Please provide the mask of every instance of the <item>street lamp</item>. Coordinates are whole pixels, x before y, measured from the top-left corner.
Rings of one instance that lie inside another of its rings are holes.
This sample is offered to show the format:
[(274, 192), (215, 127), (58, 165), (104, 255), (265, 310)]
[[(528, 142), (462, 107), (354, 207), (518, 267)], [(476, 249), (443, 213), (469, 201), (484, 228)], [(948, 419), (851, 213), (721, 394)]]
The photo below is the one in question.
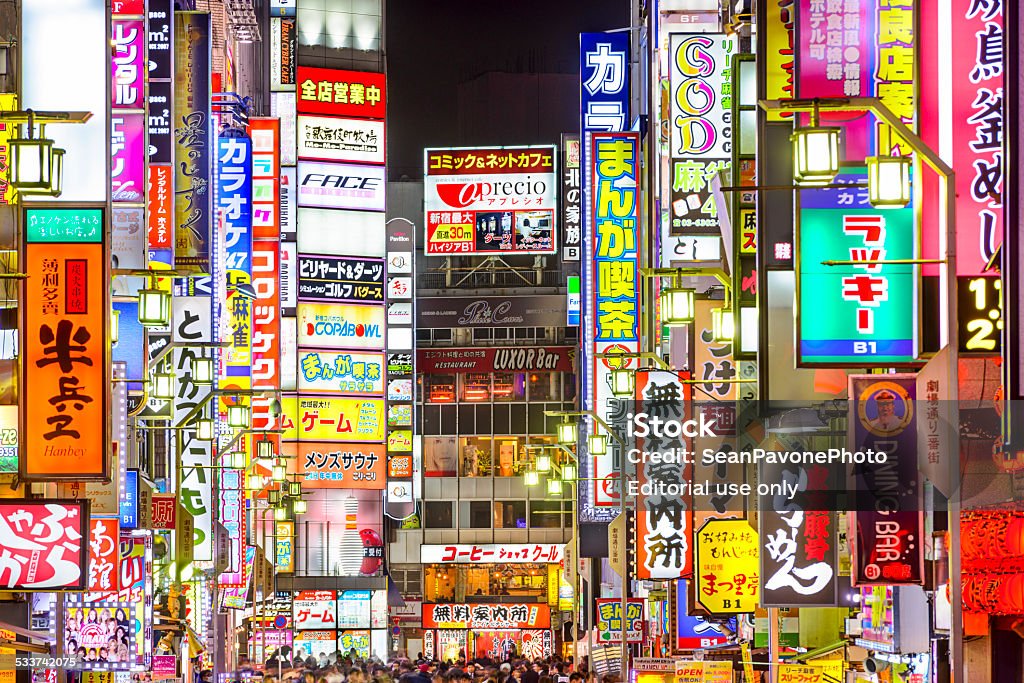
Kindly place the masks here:
[(278, 505), (281, 500), (281, 494), (280, 490), (274, 489), (269, 491), (268, 490), (267, 499), (269, 505), (274, 506)]
[(286, 467), (284, 463), (278, 460), (272, 467), (272, 480), (276, 482), (283, 482), (287, 479)]
[(161, 327), (167, 325), (170, 311), (170, 296), (168, 292), (154, 287), (138, 290), (139, 298), (138, 317), (140, 324), (146, 327)]
[(212, 441), (214, 437), (214, 422), (210, 419), (198, 419), (196, 425), (197, 439), (205, 441)]
[(668, 326), (677, 326), (692, 323), (694, 319), (694, 289), (671, 287), (666, 287), (661, 290), (659, 297), (659, 304), (663, 323)]
[(248, 405), (234, 404), (236, 405), (229, 405), (227, 409), (228, 423), (229, 427), (236, 428), (247, 429), (250, 427), (251, 415)]
[(19, 125), (15, 137), (8, 140), (11, 172), (11, 183), (21, 194), (39, 194), (59, 196), (61, 190), (63, 149), (54, 148), (53, 140), (45, 138), (45, 126), (40, 125), (40, 137), (34, 137), (33, 119), (30, 112), (26, 138), (21, 137), (21, 129)]
[(152, 397), (155, 399), (167, 401), (173, 399), (174, 395), (174, 385), (175, 375), (172, 373), (155, 373), (154, 377)]
[(550, 478), (547, 483), (547, 491), (548, 495), (555, 496), (560, 496), (562, 493), (562, 480), (555, 478)]
[(577, 443), (578, 435), (578, 430), (577, 423), (572, 421), (567, 420), (558, 424), (557, 429), (557, 440), (560, 445), (572, 445)]
[(577, 469), (575, 464), (568, 463), (562, 466), (561, 471), (561, 476), (563, 481), (571, 482), (576, 480), (577, 474)]
[(911, 201), (910, 177), (911, 173), (911, 158), (907, 156), (895, 156), (881, 155), (866, 158), (869, 201), (874, 208), (903, 208)]
[(191, 378), (194, 383), (202, 386), (211, 385), (213, 381), (213, 358), (195, 357), (191, 358)]
[(711, 310), (712, 324), (712, 331), (713, 341), (718, 342), (733, 342), (735, 331), (735, 320), (733, 310), (724, 306), (723, 308), (715, 308)]
[(263, 485), (263, 476), (257, 473), (253, 473), (248, 475), (247, 482), (247, 488), (252, 491), (258, 491), (262, 489)]
[(292, 497), (297, 498), (301, 495), (302, 491), (301, 482), (297, 481), (293, 481), (288, 483), (288, 495)]
[(539, 454), (536, 459), (536, 471), (538, 472), (545, 473), (551, 471), (552, 465), (551, 456), (544, 454)]
[(307, 510), (307, 502), (303, 499), (299, 498), (293, 502), (293, 512), (296, 514), (305, 514)]
[(285, 521), (287, 518), (287, 509), (283, 506), (279, 506), (274, 509), (275, 513), (274, 516), (276, 521)]
[(524, 484), (527, 486), (535, 486), (539, 484), (539, 473), (534, 470), (527, 470), (524, 474)]
[(274, 442), (268, 439), (261, 439), (256, 441), (256, 454), (258, 459), (269, 459), (274, 457)]
[(810, 116), (810, 127), (796, 127), (792, 136), (794, 159), (794, 176), (797, 184), (811, 186), (829, 184), (839, 172), (839, 127), (824, 127), (819, 125), (819, 112), (815, 105)]
[(609, 374), (611, 391), (613, 396), (617, 398), (629, 398), (634, 396), (635, 388), (635, 375), (633, 370), (628, 368), (619, 368), (611, 370)]
[(603, 455), (607, 454), (607, 436), (602, 434), (593, 434), (588, 437), (588, 450), (591, 455)]

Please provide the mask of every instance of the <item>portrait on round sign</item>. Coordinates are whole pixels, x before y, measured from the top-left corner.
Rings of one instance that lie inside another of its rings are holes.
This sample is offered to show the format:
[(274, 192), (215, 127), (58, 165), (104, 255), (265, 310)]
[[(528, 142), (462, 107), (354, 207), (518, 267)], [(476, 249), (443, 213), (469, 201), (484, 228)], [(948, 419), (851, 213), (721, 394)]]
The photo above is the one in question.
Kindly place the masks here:
[(858, 418), (861, 425), (873, 435), (882, 437), (898, 435), (909, 425), (913, 417), (913, 400), (905, 388), (893, 382), (882, 381), (872, 384), (864, 389), (858, 401)]

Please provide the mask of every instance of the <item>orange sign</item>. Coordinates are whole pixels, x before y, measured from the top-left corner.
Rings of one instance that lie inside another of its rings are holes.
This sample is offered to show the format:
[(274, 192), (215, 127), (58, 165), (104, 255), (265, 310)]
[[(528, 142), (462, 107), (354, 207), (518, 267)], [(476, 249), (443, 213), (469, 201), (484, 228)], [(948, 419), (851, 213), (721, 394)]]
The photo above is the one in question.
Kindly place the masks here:
[(412, 455), (404, 454), (392, 454), (388, 456), (388, 478), (411, 478), (413, 474), (413, 468)]
[(297, 472), (303, 476), (303, 488), (362, 489), (383, 490), (386, 482), (386, 458), (385, 447), (381, 444), (299, 442), (297, 450)]
[(147, 196), (148, 222), (148, 245), (150, 249), (172, 249), (172, 236), (173, 227), (172, 214), (174, 193), (172, 167), (168, 164), (150, 164), (148, 168)]
[(26, 480), (104, 479), (108, 477), (110, 440), (109, 415), (110, 374), (106, 331), (109, 314), (109, 281), (105, 276), (104, 216), (101, 208), (26, 208), (25, 213), (26, 237), (26, 268), (23, 343), (26, 380), (23, 387), (24, 451), (19, 463), (21, 477)]

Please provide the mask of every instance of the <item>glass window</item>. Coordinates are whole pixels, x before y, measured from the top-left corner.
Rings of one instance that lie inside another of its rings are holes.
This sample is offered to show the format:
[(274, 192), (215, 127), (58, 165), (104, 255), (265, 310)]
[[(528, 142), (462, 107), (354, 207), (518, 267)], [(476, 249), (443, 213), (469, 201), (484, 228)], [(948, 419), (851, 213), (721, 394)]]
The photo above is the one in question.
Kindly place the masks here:
[(528, 400), (532, 402), (539, 401), (545, 401), (560, 400), (559, 391), (559, 384), (560, 380), (559, 373), (551, 372), (534, 372), (529, 374), (528, 379)]
[(474, 328), (473, 331), (473, 337), (474, 341), (488, 341), (492, 339), (492, 330), (489, 328)]
[(450, 602), (454, 600), (457, 569), (453, 567), (446, 567), (442, 565), (434, 565), (424, 568), (424, 598), (430, 602)]
[(449, 529), (453, 527), (453, 506), (451, 501), (424, 501), (424, 524), (425, 528)]
[(496, 501), (494, 504), (494, 527), (502, 529), (517, 529), (526, 528), (526, 501), (520, 500), (515, 501)]
[(460, 467), (461, 476), (468, 477), (491, 477), (492, 451), (492, 443), (490, 438), (464, 437), (460, 439), (461, 462)]
[(502, 402), (521, 401), (525, 400), (525, 373), (495, 373), (493, 376), (493, 400), (496, 402)]
[(491, 528), (491, 519), (490, 515), (491, 505), (490, 501), (464, 501), (460, 503), (460, 514), (459, 527), (465, 529), (484, 529)]
[(577, 394), (577, 378), (574, 372), (566, 372), (561, 373), (562, 379), (562, 401), (575, 401)]
[(455, 390), (456, 386), (456, 375), (426, 374), (424, 376), (427, 389), (427, 403), (454, 403), (456, 396)]
[(489, 373), (468, 373), (460, 375), (461, 383), (461, 393), (460, 400), (467, 402), (490, 402), (491, 398), (491, 378)]
[(571, 528), (572, 501), (530, 500), (530, 526), (536, 528)]

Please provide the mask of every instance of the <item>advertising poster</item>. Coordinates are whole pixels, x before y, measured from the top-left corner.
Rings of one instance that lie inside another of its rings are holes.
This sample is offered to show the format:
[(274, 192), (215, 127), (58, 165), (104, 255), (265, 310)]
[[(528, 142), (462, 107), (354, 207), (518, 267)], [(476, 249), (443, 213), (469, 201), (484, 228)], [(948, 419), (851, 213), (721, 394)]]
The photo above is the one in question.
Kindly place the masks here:
[[(600, 640), (602, 644), (615, 643), (621, 643), (622, 633), (622, 603), (620, 598), (597, 598), (596, 603), (596, 621)], [(638, 643), (643, 641), (644, 635), (644, 601), (639, 599), (629, 599), (627, 605), (626, 633), (627, 643)]]
[(557, 149), (551, 146), (463, 149), (425, 149), (424, 199), (427, 254), (476, 254), (519, 253), (526, 254), (555, 253), (557, 236), (556, 211), (558, 207)]
[(301, 631), (296, 630), (292, 644), (295, 657), (304, 657), (312, 656), (319, 658), (320, 654), (327, 654), (337, 651), (337, 631), (333, 630)]
[(0, 573), (0, 588), (7, 590), (85, 590), (88, 584), (89, 532), (89, 505), (87, 501), (70, 502), (35, 499), (0, 503), (0, 537), (9, 539), (4, 552), (10, 562)]
[(697, 603), (711, 614), (732, 614), (753, 612), (760, 600), (759, 555), (758, 534), (745, 519), (713, 519), (708, 521), (696, 532), (695, 578)]
[(450, 603), (424, 603), (422, 609), (422, 628), (460, 628), (464, 629), (527, 628), (548, 628), (550, 624), (550, 609), (548, 605), (526, 603), (522, 604)]
[(329, 163), (314, 161), (300, 161), (297, 170), (296, 198), (299, 207), (358, 210), (383, 212), (385, 208), (386, 190), (385, 167), (376, 165), (359, 165), (347, 163)]
[(924, 531), (922, 493), (917, 462), (917, 398), (916, 375), (912, 374), (884, 375), (851, 375), (849, 379), (850, 412), (849, 421), (853, 442), (847, 445), (851, 451), (879, 450), (887, 455), (886, 463), (854, 465), (855, 507), (850, 533), (852, 552), (852, 578), (854, 586), (923, 584), (924, 580)]
[(177, 270), (210, 273), (212, 216), (210, 199), (211, 168), (210, 73), (210, 15), (206, 13), (175, 11), (174, 16), (174, 86), (175, 232), (174, 263)]
[(293, 623), (295, 631), (329, 629), (335, 629), (337, 625), (337, 596), (334, 590), (308, 590), (295, 592), (292, 603)]
[(107, 254), (104, 239), (104, 214), (101, 208), (70, 208), (25, 209), (26, 271), (22, 338), (25, 378), (23, 387), (25, 457), (19, 461), (21, 479), (30, 480), (66, 479), (71, 480), (105, 479), (109, 472), (110, 428), (110, 359), (106, 338), (109, 321), (109, 280), (106, 275)]
[(299, 114), (317, 114), (331, 116), (346, 116), (369, 119), (385, 119), (386, 97), (385, 75), (381, 73), (360, 72), (310, 67), (299, 65), (297, 69), (297, 86), (296, 109)]
[(298, 301), (346, 301), (360, 303), (384, 303), (384, 285), (385, 263), (383, 259), (372, 259), (356, 257), (321, 256), (298, 254)]
[(300, 303), (297, 307), (298, 343), (299, 347), (312, 347), (383, 350), (385, 323), (385, 308), (380, 306), (345, 304)]
[(298, 390), (303, 393), (328, 394), (363, 395), (380, 396), (384, 394), (384, 353), (365, 352), (325, 351), (305, 349), (298, 349)]
[(134, 663), (129, 648), (129, 637), (135, 617), (133, 606), (129, 603), (113, 602), (96, 602), (82, 605), (69, 604), (65, 606), (65, 652), (83, 662), (83, 670), (128, 670)]
[[(917, 266), (912, 264), (872, 263), (830, 266), (822, 263), (832, 261), (889, 261), (916, 257), (913, 207), (877, 209), (869, 205), (866, 185), (861, 187), (801, 190), (798, 235), (798, 361), (802, 366), (815, 365), (887, 366), (913, 361), (917, 353)], [(838, 184), (859, 182), (866, 183), (866, 170), (840, 172), (834, 182)]]
[(562, 230), (562, 260), (579, 262), (582, 246), (582, 213), (583, 209), (582, 194), (581, 142), (579, 135), (571, 135), (563, 134), (561, 141), (561, 168), (562, 180), (561, 184)]
[(364, 399), (341, 397), (292, 397), (284, 396), (282, 402), (284, 415), (290, 419), (281, 438), (289, 440), (340, 442), (382, 442), (384, 438), (384, 424), (385, 414), (383, 399)]

